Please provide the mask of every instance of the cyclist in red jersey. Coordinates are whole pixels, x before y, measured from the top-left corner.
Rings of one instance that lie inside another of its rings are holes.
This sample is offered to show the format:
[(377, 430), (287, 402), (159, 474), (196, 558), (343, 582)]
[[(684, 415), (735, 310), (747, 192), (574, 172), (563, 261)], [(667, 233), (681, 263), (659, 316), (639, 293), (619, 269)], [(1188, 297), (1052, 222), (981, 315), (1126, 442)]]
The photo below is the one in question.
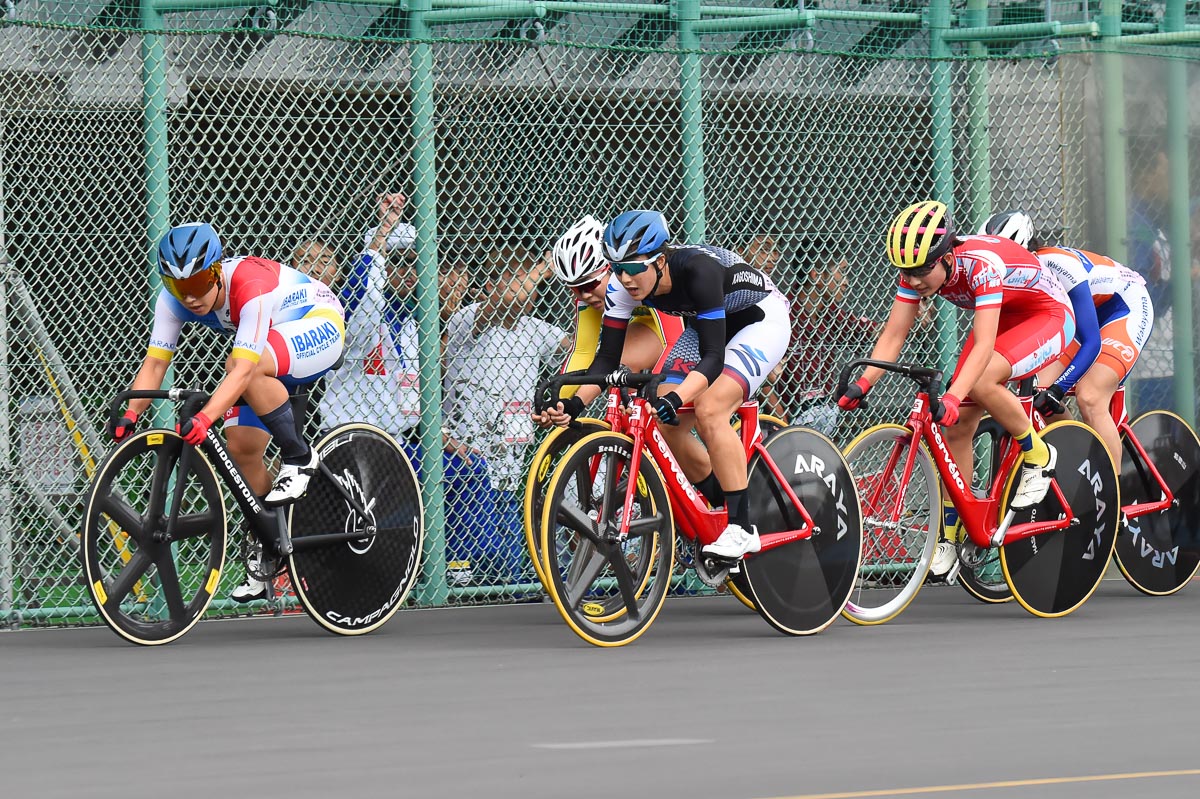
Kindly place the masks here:
[[(957, 237), (949, 210), (944, 203), (928, 201), (912, 205), (895, 218), (887, 234), (887, 253), (892, 264), (900, 269), (900, 280), (891, 311), (871, 358), (895, 361), (918, 314), (920, 300), (936, 294), (973, 313), (973, 325), (949, 385), (934, 409), (934, 417), (944, 428), (945, 439), (962, 474), (973, 473), (973, 436), (984, 411), (988, 412), (1021, 444), (1024, 465), (1011, 505), (1015, 508), (1028, 508), (1042, 500), (1048, 489), (1058, 454), (1037, 435), (1018, 399), (1007, 388), (1008, 381), (1031, 375), (1056, 360), (1074, 336), (1074, 319), (1066, 293), (1031, 253), (1007, 239), (983, 236)], [(837, 401), (843, 410), (855, 409), (883, 372), (871, 367)]]
[[(185, 324), (198, 323), (233, 338), (232, 352), (226, 363), (226, 375), (202, 409), (190, 418), (179, 421), (178, 430), (189, 444), (199, 445), (208, 434), (210, 426), (243, 399), (277, 441), (283, 462), (273, 485), (263, 460), (265, 439), (251, 452), (237, 445), (235, 427), (227, 427), (231, 453), (252, 489), (261, 495), (270, 488), (264, 500), (267, 505), (283, 505), (301, 497), (318, 465), (318, 454), (299, 434), (286, 386), (312, 383), (338, 364), (344, 347), (344, 319), (341, 305), (328, 287), (289, 267), (265, 259), (253, 257), (222, 258), (222, 246), (213, 228), (205, 223), (190, 223), (171, 228), (160, 242), (157, 259), (163, 287), (155, 303), (154, 321), (145, 358), (131, 386), (135, 390), (159, 389)], [(149, 406), (149, 400), (131, 400), (124, 416), (109, 428), (109, 434), (119, 442), (133, 432), (139, 414)]]

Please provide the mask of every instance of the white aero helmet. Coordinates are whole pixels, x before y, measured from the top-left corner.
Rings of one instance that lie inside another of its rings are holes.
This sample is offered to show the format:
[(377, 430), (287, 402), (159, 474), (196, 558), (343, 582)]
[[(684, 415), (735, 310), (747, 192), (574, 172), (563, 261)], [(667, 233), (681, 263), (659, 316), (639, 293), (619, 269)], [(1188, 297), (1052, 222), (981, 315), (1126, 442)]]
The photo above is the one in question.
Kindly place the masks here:
[(553, 249), (554, 271), (557, 277), (569, 286), (585, 282), (587, 277), (608, 266), (608, 262), (604, 257), (601, 246), (604, 225), (589, 214), (573, 224), (556, 242)]
[(1024, 212), (1017, 210), (1010, 210), (994, 214), (988, 218), (978, 232), (982, 235), (988, 235), (1010, 239), (1023, 247), (1028, 248), (1033, 235), (1032, 219)]

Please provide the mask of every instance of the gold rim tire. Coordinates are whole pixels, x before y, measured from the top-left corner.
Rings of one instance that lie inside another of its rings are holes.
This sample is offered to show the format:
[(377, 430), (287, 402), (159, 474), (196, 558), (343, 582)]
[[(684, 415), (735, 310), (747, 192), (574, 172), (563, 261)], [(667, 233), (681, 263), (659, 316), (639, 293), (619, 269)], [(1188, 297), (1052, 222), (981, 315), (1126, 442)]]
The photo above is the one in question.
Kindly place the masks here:
[(670, 504), (663, 476), (651, 459), (643, 456), (635, 480), (628, 536), (619, 537), (632, 455), (632, 439), (613, 432), (595, 432), (570, 446), (554, 470), (547, 490), (540, 533), (547, 592), (572, 631), (592, 645), (610, 647), (630, 643), (642, 635), (659, 613), (671, 586), (674, 561), (674, 530)]
[(537, 449), (531, 461), (524, 488), (523, 515), (523, 525), (527, 548), (537, 576), (542, 585), (547, 586), (540, 546), (540, 528), (545, 492), (554, 468), (566, 451), (572, 445), (591, 433), (610, 430), (607, 422), (587, 417), (582, 417), (576, 420), (578, 427), (555, 428), (549, 432)]
[[(922, 588), (936, 549), (941, 521), (940, 481), (930, 455), (922, 441), (913, 442), (911, 430), (901, 425), (883, 424), (869, 428), (854, 439), (845, 451), (846, 460), (855, 479), (862, 510), (862, 542), (863, 558), (858, 580), (843, 611), (843, 616), (859, 625), (881, 624), (898, 616), (915, 598)], [(906, 485), (902, 485), (902, 473), (910, 446), (917, 446), (912, 472)]]
[[(1066, 420), (1049, 425), (1039, 435), (1058, 452), (1054, 481), (1045, 499), (1033, 507), (1015, 512), (1013, 525), (1037, 519), (1057, 519), (1065, 512), (1054, 491), (1054, 483), (1058, 486), (1070, 507), (1071, 526), (1061, 531), (1050, 532), (1012, 542), (1001, 547), (1001, 562), (1005, 577), (1018, 603), (1032, 614), (1046, 618), (1063, 617), (1076, 610), (1090, 598), (1102, 580), (1115, 546), (1120, 509), (1119, 484), (1113, 460), (1102, 440), (1088, 427), (1076, 421)], [(1007, 509), (1017, 480), (1010, 478), (1001, 507)]]
[[(133, 435), (112, 452), (96, 472), (87, 498), (80, 552), (86, 585), (104, 623), (125, 640), (142, 645), (162, 645), (181, 638), (202, 618), (219, 585), (225, 560), (227, 521), (223, 497), (215, 470), (201, 452), (186, 445), (176, 432), (151, 430)], [(174, 517), (173, 538), (167, 541), (166, 529), (169, 518)], [(172, 508), (177, 495), (179, 507)]]
[(743, 573), (740, 572), (736, 574), (732, 574), (727, 578), (726, 583), (730, 593), (742, 604), (751, 611), (758, 611), (752, 596), (750, 587), (746, 581)]

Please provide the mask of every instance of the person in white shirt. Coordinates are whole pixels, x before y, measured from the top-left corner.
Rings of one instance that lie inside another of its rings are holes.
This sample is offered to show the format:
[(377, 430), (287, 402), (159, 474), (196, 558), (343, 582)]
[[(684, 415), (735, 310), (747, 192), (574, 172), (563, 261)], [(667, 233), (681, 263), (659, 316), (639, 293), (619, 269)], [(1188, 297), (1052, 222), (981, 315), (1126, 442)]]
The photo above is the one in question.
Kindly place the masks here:
[(469, 549), (474, 581), (505, 583), (522, 578), (526, 570), (521, 522), (522, 485), (529, 447), (535, 441), (531, 399), (542, 371), (557, 365), (571, 345), (571, 336), (559, 327), (530, 315), (535, 289), (549, 267), (546, 255), (526, 247), (504, 244), (491, 249), (488, 260), (495, 265), (483, 301), (464, 307), (450, 319), (446, 335), (443, 412), (449, 440), (461, 444), (486, 465), (487, 492), (496, 505), (493, 515), (477, 528), (480, 538), (462, 543)]

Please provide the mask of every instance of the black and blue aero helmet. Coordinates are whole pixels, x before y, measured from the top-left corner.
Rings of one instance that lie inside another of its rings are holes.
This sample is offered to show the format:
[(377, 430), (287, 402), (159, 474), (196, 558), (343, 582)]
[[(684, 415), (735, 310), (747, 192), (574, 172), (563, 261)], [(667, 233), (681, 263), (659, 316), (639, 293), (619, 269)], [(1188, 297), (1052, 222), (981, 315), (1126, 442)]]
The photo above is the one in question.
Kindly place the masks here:
[(171, 228), (159, 243), (157, 258), (159, 271), (165, 286), (171, 294), (181, 299), (185, 296), (202, 297), (220, 278), (219, 264), (222, 256), (222, 246), (213, 227), (207, 223), (193, 222)]
[(630, 210), (619, 215), (605, 228), (603, 236), (603, 246), (604, 256), (611, 262), (620, 262), (634, 260), (643, 260), (658, 254), (669, 240), (669, 232), (663, 213), (653, 210)]

